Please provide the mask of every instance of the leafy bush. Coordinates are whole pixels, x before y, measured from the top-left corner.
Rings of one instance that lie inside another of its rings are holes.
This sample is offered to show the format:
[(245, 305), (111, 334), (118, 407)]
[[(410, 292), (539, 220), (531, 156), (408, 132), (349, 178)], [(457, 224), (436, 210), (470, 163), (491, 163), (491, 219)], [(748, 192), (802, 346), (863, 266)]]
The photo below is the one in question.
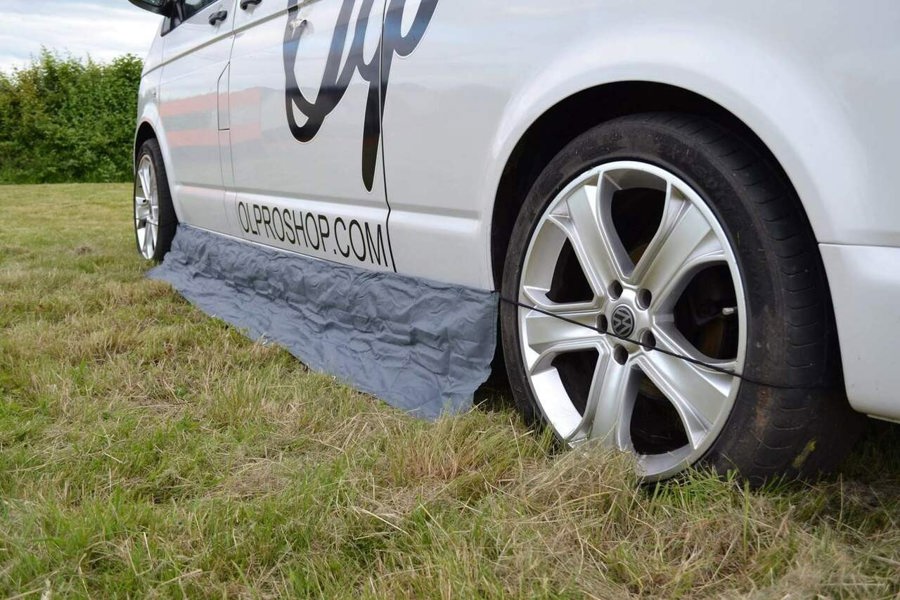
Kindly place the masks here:
[(142, 61), (133, 55), (125, 55), (105, 64), (58, 55), (44, 49), (31, 65), (8, 74), (0, 73), (0, 183), (114, 182), (130, 180), (132, 172), (131, 160), (138, 87), (142, 68)]

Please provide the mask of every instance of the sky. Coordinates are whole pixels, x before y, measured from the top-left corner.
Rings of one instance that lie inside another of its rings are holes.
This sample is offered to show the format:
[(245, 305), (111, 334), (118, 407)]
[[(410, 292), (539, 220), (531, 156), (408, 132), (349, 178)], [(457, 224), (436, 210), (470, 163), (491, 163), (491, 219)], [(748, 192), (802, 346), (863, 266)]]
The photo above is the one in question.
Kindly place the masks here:
[(0, 0), (0, 71), (10, 72), (13, 67), (27, 65), (31, 57), (38, 55), (42, 46), (61, 54), (82, 57), (90, 56), (97, 61), (105, 61), (126, 53), (132, 53), (144, 58), (159, 25), (161, 17), (139, 9), (125, 0)]

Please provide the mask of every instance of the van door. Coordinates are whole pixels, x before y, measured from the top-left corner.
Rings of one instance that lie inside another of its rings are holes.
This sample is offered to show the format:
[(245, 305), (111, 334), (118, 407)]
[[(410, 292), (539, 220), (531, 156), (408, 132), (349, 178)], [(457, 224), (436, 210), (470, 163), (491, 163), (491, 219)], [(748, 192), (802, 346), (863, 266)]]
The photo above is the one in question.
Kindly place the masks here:
[(224, 185), (220, 147), (220, 129), (219, 90), (227, 91), (227, 68), (233, 37), (233, 23), (236, 0), (181, 0), (177, 17), (167, 19), (163, 27), (164, 42), (159, 107), (169, 155), (167, 166), (180, 221), (199, 227), (221, 231), (226, 227), (223, 210)]
[(379, 90), (380, 86), (380, 37), (385, 0), (240, 0), (236, 17), (228, 102), (234, 187), (225, 202), (231, 234), (247, 240), (334, 261), (379, 270), (394, 270), (387, 232), (388, 207), (385, 196), (381, 150)]

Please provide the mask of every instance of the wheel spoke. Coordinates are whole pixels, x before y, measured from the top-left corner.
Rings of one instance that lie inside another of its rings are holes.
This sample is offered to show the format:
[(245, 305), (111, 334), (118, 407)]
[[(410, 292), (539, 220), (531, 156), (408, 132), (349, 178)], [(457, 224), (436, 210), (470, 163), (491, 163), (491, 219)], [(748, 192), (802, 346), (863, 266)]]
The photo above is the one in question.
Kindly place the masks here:
[(661, 223), (658, 230), (635, 267), (630, 279), (634, 284), (653, 291), (654, 296), (653, 309), (673, 297), (687, 281), (688, 276), (700, 265), (725, 261), (724, 249), (714, 230), (700, 211), (673, 186), (669, 186)]
[(530, 371), (538, 371), (548, 367), (553, 357), (563, 353), (596, 348), (602, 338), (602, 334), (591, 328), (596, 327), (599, 311), (593, 310), (575, 310), (569, 311), (564, 308), (572, 305), (559, 305), (549, 314), (533, 310), (519, 309), (525, 312), (523, 319), (523, 335), (529, 349), (526, 358)]
[(593, 311), (598, 315), (603, 303), (597, 298), (584, 302), (559, 303), (551, 300), (547, 297), (549, 289), (526, 285), (521, 288), (520, 295), (520, 301), (528, 306), (532, 306), (544, 311), (564, 316), (570, 313), (580, 313), (588, 311)]
[(152, 196), (150, 180), (151, 176), (149, 164), (142, 164), (138, 171), (138, 178), (144, 198), (149, 202)]
[(623, 279), (626, 254), (607, 214), (609, 207), (603, 207), (600, 195), (606, 193), (603, 183), (599, 190), (597, 185), (584, 185), (569, 195), (565, 202), (560, 204), (560, 210), (551, 215), (551, 219), (564, 230), (574, 249), (583, 271), (596, 295), (602, 297), (606, 297), (608, 286), (614, 281)]
[(148, 176), (147, 176), (150, 186), (150, 193), (149, 197), (152, 205), (158, 209), (158, 193), (157, 180), (153, 171), (152, 164), (148, 168)]
[(145, 199), (140, 198), (136, 199), (135, 218), (138, 222), (139, 226), (143, 226), (149, 217), (150, 213), (150, 208), (148, 204)]
[(637, 392), (637, 379), (631, 365), (621, 365), (613, 359), (611, 352), (607, 349), (601, 355), (596, 367), (588, 396), (585, 413), (585, 429), (589, 431), (591, 439), (600, 439), (610, 446), (622, 450), (631, 450), (630, 423)]
[(556, 345), (565, 344), (589, 345), (602, 338), (602, 334), (593, 329), (596, 325), (599, 313), (594, 311), (569, 313), (562, 311), (558, 311), (551, 315), (546, 314), (535, 311), (529, 311), (525, 318), (525, 330), (529, 344), (534, 349), (542, 351)]
[[(729, 410), (731, 405), (730, 400), (732, 389), (737, 383), (735, 376), (722, 373), (654, 350), (637, 357), (636, 364), (651, 381), (669, 400), (677, 410), (692, 447), (697, 448), (702, 442), (723, 411)], [(659, 333), (657, 340), (659, 348), (668, 345), (662, 342), (663, 336)], [(725, 366), (734, 363), (720, 363)]]
[(144, 230), (144, 237), (142, 250), (145, 257), (149, 258), (153, 255), (155, 248), (155, 234), (153, 226), (148, 223)]
[(720, 369), (735, 371), (737, 367), (736, 361), (732, 359), (717, 359), (706, 355), (701, 351), (693, 346), (676, 327), (674, 321), (663, 321), (656, 324), (653, 330), (658, 346), (671, 352), (697, 360)]

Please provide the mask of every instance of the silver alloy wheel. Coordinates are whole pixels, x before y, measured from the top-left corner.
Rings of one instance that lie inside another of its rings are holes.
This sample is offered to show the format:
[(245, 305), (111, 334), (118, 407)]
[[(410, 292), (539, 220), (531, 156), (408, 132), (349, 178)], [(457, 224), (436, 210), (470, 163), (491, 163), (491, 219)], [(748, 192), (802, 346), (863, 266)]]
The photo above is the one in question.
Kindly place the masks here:
[[(576, 178), (549, 204), (533, 232), (524, 262), (519, 288), (519, 301), (564, 318), (595, 327), (725, 369), (742, 372), (746, 349), (746, 308), (744, 289), (733, 251), (713, 212), (692, 188), (675, 175), (651, 164), (633, 161), (619, 161), (598, 166)], [(560, 438), (572, 446), (593, 438), (637, 455), (642, 476), (652, 480), (671, 476), (701, 458), (718, 436), (728, 418), (741, 384), (739, 379), (633, 343), (587, 329), (534, 310), (518, 308), (519, 336), (528, 382), (546, 420)], [(697, 348), (693, 333), (683, 331), (685, 295), (703, 295), (709, 287), (693, 282), (710, 269), (717, 269), (732, 306), (713, 306), (715, 323), (728, 320), (734, 338), (727, 356), (710, 357)], [(625, 248), (612, 207), (619, 192), (634, 191), (657, 194), (658, 225), (647, 234), (648, 239), (639, 249)], [(638, 446), (632, 434), (656, 423), (637, 423), (637, 419), (658, 419), (660, 412), (643, 410), (651, 404), (663, 406), (682, 432), (674, 437), (682, 441), (656, 452), (642, 441)], [(583, 297), (560, 299), (561, 264), (567, 251), (575, 257), (587, 290)], [(586, 352), (592, 357), (583, 373), (585, 398), (577, 398), (566, 378), (579, 370), (562, 370), (560, 358)]]
[(155, 256), (159, 226), (159, 198), (155, 171), (151, 157), (147, 153), (141, 158), (136, 171), (134, 213), (136, 239), (139, 251), (147, 260), (152, 260)]

